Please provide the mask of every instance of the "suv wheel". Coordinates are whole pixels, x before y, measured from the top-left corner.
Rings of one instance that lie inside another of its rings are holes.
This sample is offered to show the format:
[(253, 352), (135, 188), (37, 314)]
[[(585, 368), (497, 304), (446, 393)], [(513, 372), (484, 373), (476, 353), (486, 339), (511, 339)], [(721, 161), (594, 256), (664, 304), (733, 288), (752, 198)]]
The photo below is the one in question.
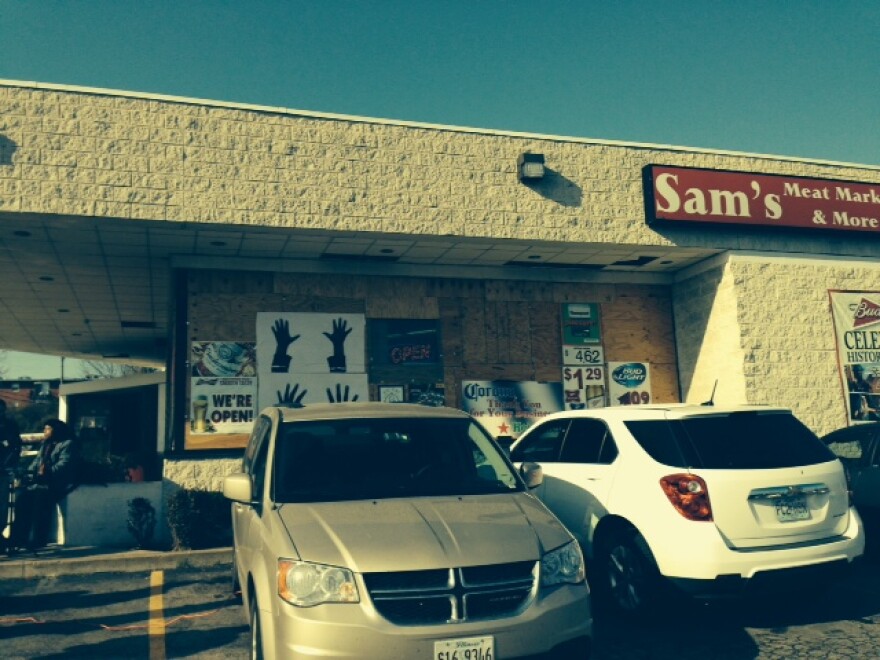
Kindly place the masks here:
[(659, 589), (660, 576), (654, 561), (645, 554), (636, 541), (638, 534), (633, 530), (616, 532), (602, 544), (598, 557), (599, 581), (599, 592), (610, 606), (619, 613), (634, 617), (642, 616), (649, 611), (656, 600)]

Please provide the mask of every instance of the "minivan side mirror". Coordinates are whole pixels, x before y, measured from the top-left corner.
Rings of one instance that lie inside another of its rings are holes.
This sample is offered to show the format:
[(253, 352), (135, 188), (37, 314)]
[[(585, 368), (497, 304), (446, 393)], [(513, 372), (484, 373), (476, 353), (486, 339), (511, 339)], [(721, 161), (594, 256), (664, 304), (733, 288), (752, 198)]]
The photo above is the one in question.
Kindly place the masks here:
[(244, 473), (235, 473), (225, 477), (223, 484), (223, 493), (226, 498), (234, 501), (249, 504), (253, 504), (253, 499), (252, 484), (250, 476)]
[(539, 487), (543, 482), (543, 471), (540, 464), (532, 462), (524, 462), (520, 467), (520, 474), (530, 490)]

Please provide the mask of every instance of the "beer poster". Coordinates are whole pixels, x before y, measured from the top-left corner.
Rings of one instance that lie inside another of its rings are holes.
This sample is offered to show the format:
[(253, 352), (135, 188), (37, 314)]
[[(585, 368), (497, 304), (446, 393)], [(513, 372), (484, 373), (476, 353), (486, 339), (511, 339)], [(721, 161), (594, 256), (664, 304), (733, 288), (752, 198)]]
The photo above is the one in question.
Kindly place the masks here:
[(608, 376), (609, 400), (611, 406), (624, 405), (639, 405), (652, 403), (652, 394), (649, 363), (643, 362), (607, 362)]
[(199, 434), (249, 434), (255, 417), (256, 393), (256, 379), (252, 377), (246, 378), (205, 377), (201, 376), (192, 379), (191, 398), (190, 433), (194, 435)]
[(880, 420), (880, 292), (844, 291), (829, 290), (840, 376), (849, 425)]
[(256, 345), (252, 342), (195, 341), (191, 343), (190, 364), (190, 402), (186, 432), (186, 445), (187, 449), (236, 447), (243, 446), (251, 430), (257, 410)]
[(462, 409), (472, 415), (494, 437), (509, 437), (516, 438), (537, 421), (549, 414), (563, 410), (562, 399), (562, 387), (560, 383), (527, 381), (462, 381)]

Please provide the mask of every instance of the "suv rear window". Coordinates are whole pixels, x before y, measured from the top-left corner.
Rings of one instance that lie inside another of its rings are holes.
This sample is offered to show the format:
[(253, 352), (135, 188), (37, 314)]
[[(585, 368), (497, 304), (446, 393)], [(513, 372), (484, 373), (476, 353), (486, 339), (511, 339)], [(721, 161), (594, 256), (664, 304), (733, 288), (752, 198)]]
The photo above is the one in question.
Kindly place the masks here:
[(766, 413), (749, 411), (690, 417), (677, 420), (629, 421), (624, 424), (648, 454), (656, 461), (666, 465), (683, 468), (724, 469), (774, 469), (817, 464), (835, 460), (834, 454), (819, 440), (817, 436), (795, 417), (787, 413)]

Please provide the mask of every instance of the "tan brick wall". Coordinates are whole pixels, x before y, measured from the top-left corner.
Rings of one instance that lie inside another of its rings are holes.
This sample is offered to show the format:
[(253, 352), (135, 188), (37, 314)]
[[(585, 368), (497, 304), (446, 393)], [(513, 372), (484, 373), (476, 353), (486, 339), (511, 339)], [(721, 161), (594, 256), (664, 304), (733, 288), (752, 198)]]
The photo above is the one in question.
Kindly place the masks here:
[(678, 363), (684, 401), (691, 403), (704, 403), (714, 394), (715, 403), (739, 404), (748, 402), (743, 366), (745, 357), (740, 341), (737, 293), (728, 274), (729, 269), (725, 259), (716, 259), (717, 264), (676, 285), (673, 294)]
[[(651, 230), (644, 221), (641, 169), (648, 164), (669, 164), (880, 182), (878, 169), (838, 166), (744, 155), (728, 155), (684, 149), (610, 144), (593, 141), (411, 125), (378, 121), (331, 119), (288, 111), (137, 97), (133, 95), (22, 87), (0, 82), (0, 135), (3, 139), (0, 172), (0, 211), (303, 228), (412, 234), (651, 245), (707, 245), (746, 249), (779, 249), (778, 237), (747, 239), (694, 229), (673, 234)], [(525, 150), (543, 152), (552, 174), (538, 187), (518, 183), (515, 172), (516, 157)], [(823, 242), (806, 235), (787, 240), (786, 249), (818, 252)], [(835, 241), (835, 250), (850, 251), (859, 243), (849, 237)]]
[(738, 313), (744, 362), (745, 386), (752, 403), (777, 403), (790, 406), (809, 427), (822, 434), (848, 424), (836, 353), (834, 331), (828, 293), (830, 289), (880, 292), (880, 262), (857, 262), (825, 261), (802, 259), (777, 259), (732, 257), (730, 267), (730, 276), (738, 293)]
[(240, 458), (234, 459), (222, 459), (212, 458), (207, 460), (201, 459), (176, 459), (164, 461), (164, 497), (166, 501), (177, 489), (182, 488), (192, 490), (222, 491), (223, 479), (228, 475), (241, 470), (242, 462)]
[(706, 400), (717, 378), (718, 388), (715, 400), (719, 403), (775, 404), (792, 408), (800, 419), (820, 435), (847, 424), (845, 401), (838, 363), (828, 290), (880, 291), (880, 263), (864, 260), (858, 261), (737, 255), (731, 255), (726, 262), (677, 284), (674, 288), (674, 307), (680, 372), (685, 401), (696, 402)]

